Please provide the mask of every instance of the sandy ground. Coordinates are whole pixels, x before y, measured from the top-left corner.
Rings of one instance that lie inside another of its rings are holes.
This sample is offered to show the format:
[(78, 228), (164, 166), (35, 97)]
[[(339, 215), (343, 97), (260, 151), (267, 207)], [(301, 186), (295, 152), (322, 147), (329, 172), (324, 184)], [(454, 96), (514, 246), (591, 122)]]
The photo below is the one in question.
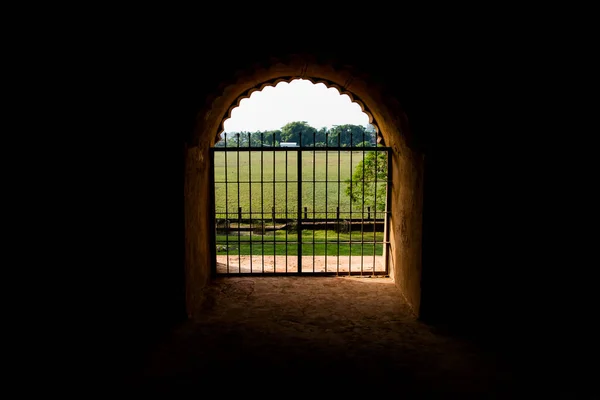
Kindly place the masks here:
[[(217, 272), (220, 273), (274, 273), (297, 272), (298, 262), (298, 256), (241, 256), (229, 254), (231, 255), (217, 255)], [(355, 256), (351, 257), (347, 256), (302, 256), (302, 272), (337, 272), (341, 273), (348, 272), (350, 267), (351, 272), (359, 272), (368, 273), (372, 272), (374, 266), (376, 272), (385, 272), (384, 260), (384, 256)]]
[(144, 392), (151, 395), (180, 393), (201, 395), (213, 390), (221, 396), (250, 395), (273, 397), (358, 396), (389, 395), (396, 392), (398, 398), (417, 399), (486, 399), (527, 397), (533, 394), (521, 389), (516, 391), (510, 372), (499, 362), (499, 358), (480, 351), (468, 342), (439, 334), (415, 318), (394, 282), (387, 277), (290, 277), (218, 277), (202, 292), (205, 299), (201, 318), (187, 322), (150, 355), (144, 367), (131, 382), (137, 396)]

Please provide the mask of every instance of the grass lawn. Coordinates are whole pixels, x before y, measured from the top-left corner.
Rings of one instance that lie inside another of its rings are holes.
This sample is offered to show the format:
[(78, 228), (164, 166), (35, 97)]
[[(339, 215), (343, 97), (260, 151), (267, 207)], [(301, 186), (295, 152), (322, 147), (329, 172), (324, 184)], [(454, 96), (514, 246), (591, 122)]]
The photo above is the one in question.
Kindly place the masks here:
[[(270, 219), (273, 206), (278, 218), (285, 218), (286, 211), (291, 219), (298, 213), (298, 180), (297, 151), (278, 152), (242, 151), (221, 152), (215, 151), (214, 173), (215, 177), (215, 193), (217, 218), (226, 218), (221, 213), (234, 214), (228, 218), (237, 218), (238, 207), (242, 208), (243, 218)], [(367, 206), (351, 204), (349, 196), (345, 194), (346, 185), (345, 180), (350, 178), (356, 166), (371, 149), (367, 151), (303, 151), (301, 184), (302, 198), (301, 207), (307, 207), (308, 218), (335, 218), (338, 205), (341, 218), (349, 218), (352, 211), (352, 218), (361, 218), (363, 211), (366, 219)], [(371, 218), (381, 218), (383, 215), (373, 216), (373, 206), (371, 210)]]
[[(339, 233), (329, 230), (302, 231), (302, 255), (317, 255), (364, 256), (383, 255), (383, 232), (365, 232)], [(276, 231), (275, 233), (269, 232), (264, 235), (253, 233), (222, 235), (216, 235), (217, 254), (227, 254), (226, 248), (230, 249), (228, 254), (255, 255), (298, 255), (297, 234), (284, 231)], [(238, 237), (241, 242), (238, 244)]]

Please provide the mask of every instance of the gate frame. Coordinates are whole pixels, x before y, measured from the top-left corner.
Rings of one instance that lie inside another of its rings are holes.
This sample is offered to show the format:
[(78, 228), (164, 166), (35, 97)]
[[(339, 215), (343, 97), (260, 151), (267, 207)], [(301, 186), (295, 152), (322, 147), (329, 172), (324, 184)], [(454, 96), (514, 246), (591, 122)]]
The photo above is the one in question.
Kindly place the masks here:
[[(391, 214), (390, 207), (391, 203), (392, 171), (392, 147), (376, 145), (372, 147), (353, 147), (327, 146), (323, 147), (305, 146), (299, 146), (269, 147), (265, 146), (229, 147), (209, 147), (209, 189), (210, 193), (208, 202), (211, 210), (211, 217), (209, 221), (209, 228), (212, 233), (209, 242), (211, 258), (211, 278), (222, 277), (277, 276), (350, 276), (371, 277), (378, 276), (389, 277), (389, 253), (391, 249), (391, 244), (389, 238), (389, 233)], [(379, 151), (387, 153), (387, 168), (385, 217), (383, 221), (384, 227), (384, 238), (383, 243), (384, 249), (383, 256), (385, 271), (375, 271), (374, 265), (372, 273), (364, 273), (360, 271), (352, 272), (350, 266), (348, 273), (336, 271), (316, 272), (302, 272), (302, 210), (301, 203), (298, 209), (298, 220), (297, 224), (299, 233), (298, 242), (298, 270), (294, 272), (241, 272), (217, 273), (216, 237), (216, 215), (214, 163), (214, 156), (216, 152), (234, 152), (250, 152), (254, 151), (267, 152), (297, 152), (298, 198), (300, 203), (302, 198), (302, 159), (301, 155), (303, 151), (366, 151)]]

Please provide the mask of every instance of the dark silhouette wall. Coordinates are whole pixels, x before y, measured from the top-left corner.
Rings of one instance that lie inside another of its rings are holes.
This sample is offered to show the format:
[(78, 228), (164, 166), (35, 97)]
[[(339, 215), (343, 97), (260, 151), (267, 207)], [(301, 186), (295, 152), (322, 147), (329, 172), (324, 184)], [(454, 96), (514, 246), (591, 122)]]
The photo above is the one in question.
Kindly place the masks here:
[[(525, 138), (506, 131), (514, 121), (507, 98), (507, 86), (513, 87), (514, 71), (500, 53), (447, 43), (424, 46), (383, 36), (369, 57), (337, 42), (320, 43), (302, 41), (276, 45), (266, 41), (229, 44), (199, 42), (188, 47), (140, 45), (132, 62), (118, 71), (115, 95), (120, 122), (102, 148), (110, 154), (110, 164), (103, 173), (110, 181), (102, 185), (107, 200), (100, 212), (112, 238), (100, 251), (107, 265), (103, 331), (120, 357), (132, 363), (141, 362), (140, 353), (186, 318), (184, 264), (184, 218), (183, 190), (184, 152), (196, 124), (197, 112), (209, 94), (239, 69), (257, 62), (268, 63), (269, 57), (302, 51), (334, 58), (340, 65), (349, 64), (386, 83), (386, 92), (393, 95), (405, 110), (413, 137), (411, 143), (425, 154), (424, 182), (421, 320), (496, 346), (536, 349), (536, 356), (544, 353), (533, 340), (543, 329), (539, 322), (548, 321), (532, 278), (534, 224), (526, 217), (530, 204), (522, 198), (531, 189), (524, 173)], [(548, 334), (554, 338), (568, 331), (559, 327)], [(570, 308), (564, 305), (557, 305), (559, 311)], [(559, 349), (561, 357), (569, 353)]]

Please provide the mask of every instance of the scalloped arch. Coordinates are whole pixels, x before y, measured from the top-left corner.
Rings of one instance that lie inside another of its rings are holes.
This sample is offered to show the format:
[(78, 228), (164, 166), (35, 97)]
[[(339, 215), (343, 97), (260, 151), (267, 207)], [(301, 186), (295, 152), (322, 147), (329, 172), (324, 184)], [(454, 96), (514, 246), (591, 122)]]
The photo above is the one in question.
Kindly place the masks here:
[(377, 135), (378, 141), (382, 141), (383, 139), (380, 132), (380, 129), (372, 113), (360, 98), (359, 98), (351, 92), (343, 89), (340, 85), (325, 79), (305, 76), (289, 76), (287, 77), (281, 77), (266, 81), (252, 88), (247, 90), (243, 93), (229, 106), (225, 116), (221, 120), (215, 140), (215, 143), (219, 141), (224, 130), (224, 125), (225, 121), (231, 118), (231, 114), (234, 109), (240, 106), (241, 101), (251, 96), (253, 92), (261, 91), (266, 87), (274, 87), (281, 82), (285, 82), (289, 83), (299, 79), (307, 80), (314, 84), (322, 83), (328, 88), (334, 88), (342, 95), (346, 95), (350, 98), (351, 102), (358, 104), (362, 112), (368, 116), (370, 124), (374, 126)]

